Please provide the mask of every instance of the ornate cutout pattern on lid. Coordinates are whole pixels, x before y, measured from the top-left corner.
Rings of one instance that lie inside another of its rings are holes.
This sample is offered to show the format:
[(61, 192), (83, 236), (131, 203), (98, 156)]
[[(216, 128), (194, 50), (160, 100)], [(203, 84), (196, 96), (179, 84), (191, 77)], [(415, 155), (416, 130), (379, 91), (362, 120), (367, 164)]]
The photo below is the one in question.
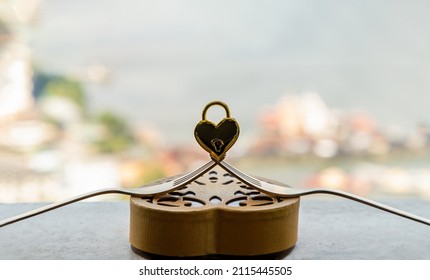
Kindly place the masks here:
[(284, 201), (280, 198), (265, 194), (253, 188), (248, 186), (219, 167), (215, 167), (194, 181), (180, 189), (165, 194), (142, 198), (148, 203), (168, 207), (180, 207), (184, 208), (195, 207), (251, 207), (272, 205)]

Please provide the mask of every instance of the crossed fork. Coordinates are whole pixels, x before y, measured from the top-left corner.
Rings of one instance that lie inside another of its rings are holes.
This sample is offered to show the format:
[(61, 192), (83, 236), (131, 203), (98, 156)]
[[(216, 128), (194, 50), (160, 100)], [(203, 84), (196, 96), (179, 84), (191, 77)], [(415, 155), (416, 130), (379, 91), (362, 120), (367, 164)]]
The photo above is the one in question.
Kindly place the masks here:
[(102, 189), (83, 194), (60, 202), (50, 204), (34, 210), (0, 221), (0, 227), (6, 226), (25, 219), (56, 209), (91, 197), (107, 194), (120, 194), (138, 197), (146, 197), (150, 195), (156, 195), (168, 193), (184, 186), (192, 182), (210, 170), (217, 165), (219, 166), (247, 185), (267, 194), (285, 198), (293, 198), (315, 194), (326, 194), (338, 196), (352, 200), (384, 211), (430, 226), (430, 220), (365, 198), (346, 192), (332, 189), (320, 188), (315, 188), (309, 189), (292, 187), (287, 185), (260, 180), (250, 176), (240, 171), (225, 161), (212, 158), (210, 161), (195, 170), (175, 179), (165, 181), (159, 184), (149, 184), (135, 189), (115, 188), (110, 188)]

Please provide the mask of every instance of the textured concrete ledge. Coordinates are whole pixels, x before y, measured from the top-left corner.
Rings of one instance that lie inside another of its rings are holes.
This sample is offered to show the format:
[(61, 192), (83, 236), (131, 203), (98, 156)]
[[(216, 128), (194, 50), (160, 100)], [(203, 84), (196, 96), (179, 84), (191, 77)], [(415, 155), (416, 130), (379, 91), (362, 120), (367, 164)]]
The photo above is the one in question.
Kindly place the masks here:
[[(430, 259), (430, 227), (407, 220), (354, 202), (341, 199), (302, 198), (300, 211), (299, 240), (295, 248), (285, 259)], [(128, 240), (129, 222), (129, 207), (127, 202), (81, 202), (0, 229), (0, 259), (143, 259), (131, 250)], [(386, 200), (385, 203), (430, 219), (430, 201), (412, 200)], [(0, 204), (0, 220), (38, 207), (43, 204)]]

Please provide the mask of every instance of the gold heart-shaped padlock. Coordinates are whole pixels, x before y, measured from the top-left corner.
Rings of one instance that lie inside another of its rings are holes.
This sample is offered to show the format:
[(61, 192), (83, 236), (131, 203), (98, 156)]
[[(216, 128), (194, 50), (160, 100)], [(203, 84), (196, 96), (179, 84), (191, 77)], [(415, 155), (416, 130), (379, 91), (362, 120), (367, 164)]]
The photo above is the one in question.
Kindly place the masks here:
[[(225, 103), (218, 101), (213, 101), (206, 105), (202, 114), (202, 120), (196, 125), (194, 133), (196, 139), (200, 146), (210, 153), (210, 157), (218, 161), (223, 160), (227, 151), (231, 148), (238, 138), (240, 130), (237, 121), (233, 118), (230, 117), (230, 112), (228, 107)], [(226, 112), (226, 117), (217, 124), (216, 125), (212, 122), (206, 119), (207, 110), (213, 105), (218, 105), (224, 108)]]

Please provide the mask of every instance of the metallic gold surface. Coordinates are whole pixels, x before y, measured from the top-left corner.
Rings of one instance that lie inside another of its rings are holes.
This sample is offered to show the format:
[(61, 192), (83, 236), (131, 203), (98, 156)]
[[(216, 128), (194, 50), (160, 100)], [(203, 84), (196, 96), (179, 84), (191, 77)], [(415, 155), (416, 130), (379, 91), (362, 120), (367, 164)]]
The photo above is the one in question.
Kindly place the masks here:
[[(207, 151), (213, 159), (219, 161), (224, 159), (227, 151), (232, 147), (239, 137), (240, 128), (236, 120), (230, 117), (230, 111), (228, 107), (225, 103), (218, 101), (214, 101), (205, 106), (202, 115), (202, 119), (196, 126), (194, 132), (195, 138), (201, 147)], [(207, 110), (211, 107), (217, 105), (225, 108), (226, 116), (217, 125), (206, 119)]]
[(131, 196), (130, 203), (130, 242), (134, 248), (144, 252), (159, 255), (177, 257), (190, 257), (214, 255), (245, 256), (264, 255), (287, 250), (295, 245), (298, 235), (299, 198), (281, 199), (275, 196), (265, 194), (248, 186), (218, 166), (216, 166), (193, 182), (173, 192), (141, 198)]

